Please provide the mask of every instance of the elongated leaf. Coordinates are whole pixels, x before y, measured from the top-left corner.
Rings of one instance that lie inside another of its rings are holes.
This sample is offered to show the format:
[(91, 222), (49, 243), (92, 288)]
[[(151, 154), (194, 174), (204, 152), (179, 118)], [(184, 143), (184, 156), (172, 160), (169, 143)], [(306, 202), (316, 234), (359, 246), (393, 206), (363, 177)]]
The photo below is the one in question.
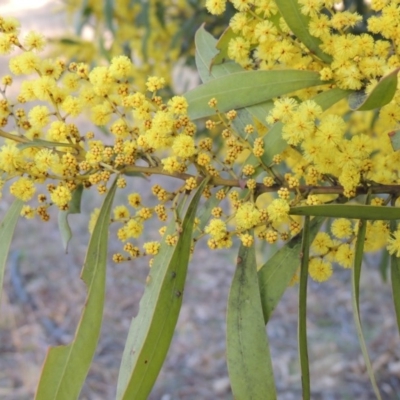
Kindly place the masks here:
[[(298, 234), (287, 243), (272, 256), (258, 271), (259, 289), (260, 293), (264, 318), (266, 325), (300, 264), (300, 260), (302, 235)], [(312, 243), (325, 218), (317, 217), (310, 222), (309, 237)]]
[(360, 316), (359, 303), (359, 287), (363, 257), (364, 244), (367, 224), (367, 220), (359, 220), (359, 228), (356, 241), (354, 261), (352, 272), (352, 299), (353, 315), (355, 322), (357, 334), (365, 362), (367, 371), (377, 399), (381, 400), (379, 389), (376, 383), (372, 366), (369, 357), (367, 348), (363, 334)]
[(382, 280), (382, 281), (386, 283), (388, 280), (388, 272), (391, 258), (390, 258), (388, 253), (385, 248), (381, 254), (379, 262), (379, 270)]
[(66, 346), (51, 347), (47, 353), (35, 398), (37, 400), (72, 400), (77, 399), (91, 364), (99, 337), (103, 314), (105, 290), (108, 233), (111, 208), (116, 189), (116, 180), (114, 182), (105, 198), (92, 234), (87, 251), (85, 262), (80, 276), (87, 286), (88, 292), (85, 304), (73, 342)]
[(357, 219), (380, 220), (391, 220), (400, 219), (400, 207), (388, 207), (390, 206), (383, 207), (366, 205), (352, 204), (351, 205), (345, 204), (336, 205), (332, 204), (326, 204), (328, 205), (304, 206), (294, 207), (290, 210), (290, 214), (295, 215), (300, 215), (319, 216), (337, 218)]
[[(397, 324), (399, 332), (400, 334), (400, 259), (394, 253), (390, 258), (391, 281), (392, 289), (392, 294), (393, 298)], [(395, 232), (397, 229), (397, 225), (395, 221), (391, 221), (391, 233)]]
[(13, 203), (9, 208), (3, 220), (0, 225), (0, 300), (1, 298), (2, 291), (3, 285), (4, 273), (9, 250), (14, 232), (23, 205), (23, 201), (17, 199)]
[(229, 294), (227, 313), (227, 359), (228, 369), (233, 395), (236, 400), (277, 399), (270, 353), (263, 318), (260, 295), (258, 289), (258, 283), (254, 245), (246, 248), (242, 245), (239, 250), (238, 261)]
[(76, 145), (69, 143), (62, 143), (50, 141), (39, 139), (34, 139), (34, 140), (26, 142), (27, 143), (20, 143), (16, 146), (21, 150), (33, 147), (40, 147), (38, 148), (47, 147), (53, 148), (58, 147), (69, 147), (74, 148)]
[(395, 130), (397, 131), (393, 131), (388, 134), (392, 145), (393, 150), (396, 151), (400, 149), (400, 130)]
[(364, 111), (371, 110), (382, 107), (390, 102), (393, 98), (397, 89), (397, 75), (400, 68), (398, 68), (382, 78), (374, 88), (368, 95), (363, 90), (352, 93), (349, 97), (349, 105), (352, 110)]
[(195, 56), (196, 66), (201, 79), (205, 83), (213, 79), (236, 72), (241, 72), (245, 70), (234, 62), (226, 62), (220, 65), (216, 65), (211, 68), (213, 58), (218, 54), (217, 41), (211, 34), (204, 29), (204, 24), (197, 31), (195, 35), (195, 43), (196, 51)]
[(81, 201), (83, 190), (83, 185), (79, 185), (74, 191), (72, 197), (71, 201), (70, 201), (68, 210), (64, 211), (59, 211), (58, 216), (58, 225), (62, 240), (65, 252), (67, 253), (68, 248), (68, 244), (72, 236), (72, 232), (69, 224), (68, 219), (69, 214), (75, 214), (80, 213), (80, 209)]
[(86, 24), (91, 13), (91, 9), (88, 6), (88, 0), (82, 0), (80, 7), (80, 9), (77, 14), (76, 18), (75, 27), (74, 25), (76, 35), (80, 36), (82, 32), (83, 26)]
[(104, 17), (106, 25), (109, 30), (114, 33), (115, 30), (114, 25), (113, 16), (114, 18), (114, 1), (112, 0), (104, 0)]
[(310, 51), (318, 56), (322, 60), (328, 63), (332, 61), (331, 56), (323, 52), (320, 48), (321, 40), (311, 35), (308, 27), (310, 19), (309, 17), (301, 13), (301, 9), (297, 0), (275, 0), (275, 1), (280, 13), (293, 33)]
[(302, 386), (302, 395), (303, 400), (309, 400), (311, 395), (310, 386), (310, 378), (308, 354), (307, 333), (307, 290), (308, 276), (309, 254), (311, 240), (310, 239), (310, 217), (306, 215), (303, 229), (301, 251), (301, 262), (299, 288), (299, 302), (298, 325), (299, 358), (300, 362)]
[[(193, 224), (199, 200), (206, 181), (203, 181), (189, 204), (182, 223), (182, 230), (175, 248), (162, 242), (160, 250), (154, 261), (145, 291), (140, 303), (139, 313), (132, 321), (123, 355), (118, 379), (117, 394), (117, 400), (147, 399), (163, 363), (170, 345), (180, 310), (190, 252)], [(169, 225), (164, 236), (176, 233), (176, 224), (173, 220)]]
[[(227, 62), (217, 65), (211, 65), (215, 62), (218, 51), (216, 47), (220, 44), (222, 39), (217, 42), (215, 38), (202, 27), (197, 30), (195, 38), (196, 48), (196, 65), (202, 82), (208, 82), (216, 78), (236, 72), (240, 72), (244, 71), (238, 64), (231, 62)], [(235, 130), (243, 137), (245, 136), (244, 127), (249, 124), (253, 125), (254, 123), (253, 117), (256, 115), (263, 115), (262, 122), (264, 122), (266, 116), (273, 105), (272, 101), (267, 102), (248, 107), (238, 110), (236, 119), (232, 122), (232, 124)], [(228, 29), (225, 34), (226, 36), (224, 40), (231, 36)], [(255, 136), (247, 138), (252, 145)], [(259, 160), (254, 160), (256, 164)]]
[(211, 109), (208, 105), (208, 101), (212, 98), (216, 98), (218, 102), (218, 107), (219, 111), (224, 112), (245, 107), (264, 102), (278, 96), (293, 92), (299, 89), (321, 85), (318, 73), (310, 71), (286, 70), (271, 70), (269, 71), (249, 71), (239, 72), (217, 78), (211, 81), (201, 85), (185, 94), (185, 96), (189, 104), (188, 114), (191, 119), (196, 119), (209, 116), (215, 114), (215, 110)]
[(215, 65), (220, 64), (224, 63), (223, 62), (228, 60), (228, 56), (227, 54), (230, 40), (238, 36), (238, 34), (234, 33), (231, 27), (228, 27), (223, 33), (216, 44), (215, 48), (219, 51), (217, 55), (213, 57), (212, 62), (210, 66), (210, 68)]

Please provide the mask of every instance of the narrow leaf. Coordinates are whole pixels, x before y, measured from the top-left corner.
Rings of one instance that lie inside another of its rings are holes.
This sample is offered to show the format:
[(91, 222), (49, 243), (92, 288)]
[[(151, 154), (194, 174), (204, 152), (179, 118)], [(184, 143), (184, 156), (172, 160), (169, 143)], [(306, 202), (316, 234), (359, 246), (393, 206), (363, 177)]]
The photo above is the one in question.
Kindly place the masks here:
[(367, 225), (367, 220), (359, 220), (359, 227), (356, 241), (355, 250), (354, 263), (352, 271), (352, 299), (353, 315), (355, 322), (357, 334), (363, 355), (366, 366), (367, 372), (377, 399), (381, 400), (379, 389), (376, 383), (373, 370), (362, 330), (359, 306), (359, 287), (363, 257), (364, 244)]
[[(200, 197), (206, 182), (204, 180), (190, 202), (183, 218), (182, 227), (176, 246), (168, 246), (163, 240), (159, 252), (155, 258), (144, 294), (140, 302), (139, 314), (132, 320), (123, 355), (118, 379), (117, 394), (117, 400), (147, 399), (149, 395), (163, 363), (170, 345), (180, 311), (190, 253), (193, 224)], [(171, 221), (164, 236), (171, 234), (176, 234), (176, 221)]]
[(332, 61), (331, 56), (323, 52), (320, 48), (321, 40), (311, 35), (308, 27), (310, 19), (309, 17), (301, 13), (301, 9), (297, 0), (275, 0), (275, 1), (280, 13), (291, 30), (295, 35), (310, 51), (318, 56), (322, 60), (328, 63)]
[(309, 252), (311, 240), (310, 239), (310, 217), (306, 215), (303, 229), (301, 251), (301, 265), (300, 270), (299, 293), (298, 331), (299, 355), (301, 373), (302, 387), (302, 398), (305, 400), (309, 400), (311, 395), (310, 382), (309, 362), (308, 355), (307, 332), (307, 290), (308, 276)]
[(386, 76), (382, 77), (378, 83), (370, 93), (368, 94), (363, 90), (352, 93), (349, 97), (349, 107), (353, 110), (364, 111), (371, 110), (382, 107), (390, 102), (393, 98), (397, 89), (397, 75), (400, 68), (397, 68)]
[[(273, 255), (258, 271), (259, 289), (261, 297), (264, 319), (266, 325), (300, 264), (301, 244), (303, 235), (299, 234), (294, 237)], [(311, 221), (309, 231), (309, 236), (311, 243), (315, 237), (319, 230), (325, 218), (316, 217)]]
[(50, 348), (45, 359), (35, 398), (37, 400), (72, 400), (77, 399), (90, 367), (95, 351), (99, 337), (102, 320), (105, 292), (108, 233), (111, 208), (116, 189), (116, 179), (104, 199), (104, 200), (88, 246), (85, 262), (80, 276), (87, 286), (88, 292), (85, 304), (73, 342), (66, 346), (59, 346)]
[(69, 147), (73, 148), (77, 145), (69, 143), (64, 143), (49, 141), (41, 139), (35, 139), (24, 143), (20, 143), (16, 146), (21, 150), (26, 149), (26, 148), (37, 147), (41, 148), (44, 147), (54, 148), (59, 147)]
[[(393, 298), (396, 317), (399, 332), (400, 334), (400, 259), (394, 253), (390, 258), (391, 277), (392, 293)], [(391, 221), (391, 232), (394, 233), (397, 229), (397, 225), (395, 221)]]
[(188, 114), (191, 119), (196, 119), (209, 116), (215, 114), (215, 110), (208, 106), (208, 101), (212, 98), (216, 98), (218, 102), (218, 107), (219, 111), (224, 112), (234, 109), (238, 109), (267, 101), (275, 97), (290, 93), (303, 88), (321, 85), (318, 73), (311, 71), (285, 70), (259, 71), (247, 71), (239, 72), (217, 78), (209, 82), (203, 84), (185, 94), (185, 96), (189, 104)]
[(400, 219), (400, 207), (391, 207), (387, 206), (383, 207), (379, 206), (362, 205), (356, 204), (349, 205), (345, 204), (336, 205), (332, 204), (325, 204), (327, 205), (306, 206), (292, 207), (289, 213), (293, 215), (300, 215), (319, 216), (337, 218), (357, 219), (380, 220), (391, 220)]
[(396, 151), (400, 149), (400, 130), (395, 130), (397, 131), (392, 131), (388, 134), (392, 145), (393, 150)]
[(68, 248), (68, 244), (72, 236), (72, 232), (69, 224), (68, 219), (69, 214), (76, 214), (80, 213), (81, 200), (83, 191), (83, 185), (79, 185), (74, 191), (72, 197), (71, 201), (70, 201), (68, 210), (64, 211), (59, 211), (58, 216), (58, 225), (62, 240), (65, 252), (67, 253)]
[(12, 239), (17, 222), (18, 221), (23, 204), (23, 201), (16, 199), (9, 208), (3, 220), (0, 225), (0, 300), (3, 286), (4, 273), (8, 255)]
[(196, 51), (195, 56), (196, 66), (201, 79), (205, 83), (213, 79), (236, 72), (244, 71), (244, 69), (234, 62), (229, 62), (214, 66), (211, 68), (213, 58), (218, 54), (217, 45), (217, 40), (208, 32), (204, 28), (204, 23), (197, 31), (195, 35), (195, 43)]
[(114, 15), (114, 11), (113, 7), (114, 5), (114, 1), (112, 0), (104, 0), (104, 17), (107, 28), (113, 33), (115, 31), (113, 19)]
[(258, 283), (254, 245), (250, 247), (240, 246), (238, 260), (229, 295), (227, 313), (227, 359), (228, 369), (233, 395), (236, 400), (277, 399), (270, 353), (262, 312), (260, 295), (258, 290)]
[(213, 57), (210, 67), (210, 70), (214, 65), (221, 64), (229, 59), (227, 54), (230, 40), (238, 36), (238, 34), (234, 33), (231, 27), (228, 27), (223, 33), (216, 44), (215, 48), (219, 51), (217, 55)]

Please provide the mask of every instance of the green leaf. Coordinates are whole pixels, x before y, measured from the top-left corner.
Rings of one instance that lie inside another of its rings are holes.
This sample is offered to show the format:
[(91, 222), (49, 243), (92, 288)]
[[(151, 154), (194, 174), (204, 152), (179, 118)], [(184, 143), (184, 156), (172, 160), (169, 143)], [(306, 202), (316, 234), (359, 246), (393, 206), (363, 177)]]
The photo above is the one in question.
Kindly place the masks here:
[(376, 383), (372, 366), (369, 357), (367, 348), (363, 334), (360, 316), (359, 303), (359, 287), (363, 257), (363, 253), (367, 224), (367, 220), (359, 220), (359, 227), (356, 241), (355, 250), (354, 263), (352, 271), (352, 299), (353, 315), (356, 326), (357, 334), (363, 355), (366, 366), (367, 372), (377, 399), (381, 400), (379, 389)]
[(337, 218), (357, 219), (380, 220), (391, 220), (400, 219), (400, 208), (398, 207), (361, 205), (359, 204), (345, 204), (341, 205), (329, 204), (324, 205), (306, 206), (292, 207), (289, 214), (294, 215), (300, 215), (319, 216)]
[[(219, 198), (218, 200), (214, 194), (213, 196), (206, 201), (201, 208), (201, 210), (198, 216), (199, 220), (198, 229), (201, 231), (203, 231), (206, 225), (210, 218), (212, 211), (213, 208), (218, 206), (221, 201)], [(227, 189), (225, 189), (225, 193), (227, 193)]]
[[(228, 75), (237, 72), (244, 72), (243, 68), (237, 64), (232, 62), (223, 63), (219, 65), (212, 65), (218, 52), (216, 48), (221, 42), (222, 38), (218, 43), (211, 34), (204, 30), (204, 25), (197, 30), (195, 37), (196, 51), (196, 65), (202, 82), (208, 82), (216, 78)], [(248, 107), (238, 110), (236, 119), (232, 122), (232, 124), (235, 130), (243, 137), (245, 136), (244, 129), (247, 124), (254, 124), (253, 117), (257, 117), (257, 115), (263, 115), (263, 120), (273, 106), (273, 102), (269, 101), (267, 102)], [(248, 142), (253, 143), (254, 139), (250, 137)], [(229, 29), (225, 34), (225, 35), (230, 37)]]
[[(390, 266), (391, 276), (392, 294), (393, 298), (397, 324), (399, 332), (400, 334), (400, 259), (394, 254), (390, 256)], [(397, 229), (397, 225), (395, 221), (391, 221), (391, 232), (394, 233)]]
[(349, 105), (350, 109), (360, 111), (364, 111), (371, 110), (382, 107), (390, 102), (393, 98), (397, 89), (397, 75), (400, 68), (396, 68), (395, 70), (380, 79), (378, 83), (368, 95), (364, 90), (357, 91), (352, 93), (349, 97)]
[(277, 399), (270, 352), (263, 319), (260, 295), (258, 289), (258, 283), (254, 245), (250, 247), (240, 246), (238, 260), (229, 295), (227, 313), (227, 364), (233, 395), (236, 400)]
[(305, 400), (310, 400), (310, 378), (308, 354), (307, 333), (307, 289), (308, 277), (309, 257), (309, 253), (311, 241), (310, 232), (310, 217), (306, 216), (305, 218), (302, 237), (301, 254), (300, 279), (299, 282), (299, 301), (298, 324), (298, 332), (299, 356), (301, 372), (302, 388), (302, 398)]
[(301, 9), (297, 0), (275, 0), (275, 1), (280, 13), (293, 33), (308, 49), (322, 60), (328, 63), (332, 61), (331, 56), (323, 52), (320, 48), (321, 40), (311, 35), (308, 27), (310, 19), (309, 17), (301, 13)]
[(395, 130), (397, 131), (392, 131), (388, 134), (392, 145), (393, 150), (396, 151), (400, 149), (400, 130)]
[(247, 71), (239, 72), (217, 78), (201, 85), (185, 94), (187, 100), (189, 105), (188, 114), (191, 119), (196, 119), (209, 116), (215, 114), (215, 110), (208, 106), (208, 101), (212, 98), (216, 98), (218, 102), (218, 111), (225, 112), (234, 109), (238, 109), (267, 101), (275, 97), (290, 93), (303, 88), (321, 85), (318, 73), (310, 71), (286, 70), (259, 71)]
[(70, 147), (75, 149), (76, 145), (69, 143), (62, 143), (50, 141), (48, 141), (40, 139), (34, 139), (34, 140), (24, 143), (20, 143), (16, 146), (21, 150), (33, 147), (40, 147), (38, 148), (47, 147), (51, 148), (60, 147)]
[(35, 399), (40, 400), (72, 400), (77, 399), (91, 364), (99, 338), (103, 314), (105, 291), (108, 233), (111, 208), (116, 189), (116, 179), (104, 199), (104, 200), (88, 246), (85, 262), (80, 276), (87, 286), (88, 292), (85, 304), (73, 342), (66, 346), (59, 346), (50, 348), (45, 359)]
[(147, 62), (148, 56), (148, 44), (151, 32), (150, 11), (150, 2), (140, 2), (140, 11), (136, 17), (135, 24), (145, 28), (145, 32), (142, 36), (142, 44), (141, 49), (143, 58), (145, 62)]
[(80, 212), (81, 201), (83, 190), (83, 185), (79, 185), (73, 192), (71, 201), (69, 202), (69, 206), (68, 210), (64, 211), (59, 211), (58, 216), (58, 225), (62, 240), (65, 252), (67, 253), (69, 240), (72, 238), (72, 232), (68, 220), (68, 214), (79, 214)]
[(114, 7), (113, 9), (114, 4), (114, 0), (104, 0), (104, 16), (106, 25), (109, 30), (113, 33), (115, 32), (114, 23), (113, 24), (114, 11)]
[[(159, 252), (155, 258), (142, 299), (140, 303), (139, 313), (132, 321), (129, 331), (123, 355), (118, 379), (117, 400), (147, 399), (149, 395), (163, 363), (170, 345), (180, 311), (190, 252), (193, 224), (201, 194), (207, 182), (204, 180), (190, 202), (182, 223), (182, 229), (175, 247), (169, 246), (163, 240)], [(164, 236), (176, 233), (176, 221), (171, 221)]]
[(196, 52), (195, 54), (196, 66), (201, 79), (205, 83), (216, 78), (236, 72), (241, 72), (245, 70), (237, 64), (233, 62), (224, 63), (220, 65), (216, 65), (211, 69), (212, 61), (219, 51), (216, 49), (217, 41), (213, 36), (204, 29), (204, 23), (197, 31), (195, 35), (195, 42)]
[[(301, 245), (302, 237), (300, 233), (294, 237), (273, 255), (258, 271), (259, 289), (260, 293), (264, 318), (266, 325), (300, 264)], [(311, 221), (309, 232), (309, 239), (312, 243), (325, 218), (317, 217)]]
[(92, 13), (92, 9), (88, 6), (89, 0), (82, 0), (80, 7), (80, 9), (77, 14), (75, 26), (74, 25), (76, 35), (80, 36), (82, 32), (83, 26), (87, 23), (89, 18)]
[(213, 57), (210, 67), (210, 69), (215, 65), (221, 64), (228, 60), (229, 60), (227, 53), (228, 53), (228, 48), (230, 40), (238, 36), (238, 34), (234, 33), (231, 27), (228, 27), (223, 33), (220, 37), (216, 44), (215, 48), (219, 51), (217, 55)]
[(12, 239), (17, 222), (20, 216), (21, 210), (24, 202), (18, 199), (16, 199), (9, 208), (5, 216), (0, 225), (0, 300), (1, 298), (5, 267)]

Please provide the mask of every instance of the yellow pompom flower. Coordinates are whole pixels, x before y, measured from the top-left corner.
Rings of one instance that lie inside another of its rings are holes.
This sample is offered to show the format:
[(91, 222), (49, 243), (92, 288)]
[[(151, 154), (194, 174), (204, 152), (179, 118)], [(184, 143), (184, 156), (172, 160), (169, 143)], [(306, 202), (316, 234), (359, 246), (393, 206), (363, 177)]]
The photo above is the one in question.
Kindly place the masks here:
[(175, 155), (182, 158), (188, 158), (192, 156), (196, 153), (196, 150), (194, 140), (192, 137), (185, 135), (181, 135), (177, 136), (174, 141), (172, 147), (172, 149)]
[(132, 193), (128, 195), (128, 201), (129, 205), (133, 207), (134, 208), (138, 208), (141, 204), (141, 198), (140, 194), (136, 193)]
[(49, 109), (45, 106), (34, 106), (29, 112), (28, 117), (29, 121), (33, 127), (41, 129), (49, 123), (49, 113), (50, 115)]
[(133, 238), (137, 238), (142, 234), (143, 228), (143, 224), (140, 222), (134, 219), (130, 219), (125, 226), (124, 229), (128, 238), (133, 237)]
[(24, 163), (21, 151), (15, 145), (9, 144), (4, 144), (0, 149), (0, 169), (7, 173), (11, 174), (15, 172), (22, 167)]
[(28, 75), (33, 73), (39, 70), (41, 62), (40, 58), (35, 54), (31, 52), (26, 52), (14, 57), (10, 60), (9, 67), (11, 72), (16, 75), (20, 75), (23, 74)]
[(334, 256), (334, 260), (339, 264), (345, 268), (351, 268), (353, 264), (354, 255), (354, 251), (350, 245), (346, 243), (342, 243), (338, 248)]
[(164, 78), (161, 77), (151, 76), (147, 79), (146, 86), (148, 91), (153, 92), (154, 92), (163, 88), (165, 84), (166, 83)]
[(130, 214), (129, 210), (128, 209), (125, 205), (118, 205), (120, 206), (116, 206), (113, 211), (115, 221), (116, 220), (121, 220), (129, 218)]
[(20, 215), (25, 218), (28, 219), (33, 219), (35, 215), (35, 209), (28, 205), (24, 205), (21, 210), (21, 211)]
[(53, 169), (60, 161), (58, 154), (53, 152), (52, 150), (47, 148), (43, 148), (36, 153), (34, 159), (36, 168), (41, 172), (46, 172), (50, 169)]
[(34, 94), (39, 100), (46, 101), (51, 101), (51, 97), (57, 90), (57, 85), (55, 79), (49, 76), (42, 76), (34, 81), (33, 84), (33, 90)]
[(169, 109), (175, 114), (179, 115), (183, 115), (186, 114), (188, 106), (187, 100), (182, 96), (173, 96), (168, 102)]
[(206, 0), (206, 4), (205, 5), (207, 9), (211, 14), (215, 15), (219, 15), (223, 13), (225, 11), (226, 7), (226, 0)]
[(61, 107), (65, 112), (73, 117), (76, 117), (81, 114), (84, 104), (80, 98), (71, 96), (67, 96), (61, 105)]
[(238, 230), (244, 230), (249, 229), (255, 226), (261, 222), (261, 213), (252, 202), (247, 202), (240, 205), (235, 215), (235, 219), (237, 226)]
[(123, 55), (119, 56), (112, 59), (111, 64), (109, 68), (109, 71), (112, 77), (116, 79), (124, 79), (130, 77), (133, 71), (133, 66), (131, 61), (127, 56)]
[(331, 277), (333, 270), (332, 272), (332, 267), (331, 263), (327, 262), (324, 262), (322, 259), (318, 258), (314, 258), (310, 260), (308, 269), (310, 277), (315, 281), (319, 282), (323, 282), (327, 280)]
[(21, 177), (15, 182), (10, 186), (10, 193), (16, 197), (17, 198), (23, 201), (29, 201), (33, 196), (36, 191), (33, 181), (26, 177)]
[(227, 230), (226, 223), (222, 220), (217, 218), (213, 218), (205, 228), (205, 232), (211, 236), (211, 237), (217, 241), (218, 241), (225, 237), (227, 232)]
[(341, 218), (340, 219), (336, 219), (332, 224), (331, 229), (332, 234), (336, 237), (340, 239), (345, 239), (349, 238), (352, 234), (353, 233), (353, 229), (351, 221), (347, 219)]
[(287, 201), (282, 199), (276, 199), (272, 201), (272, 202), (267, 208), (268, 216), (269, 214), (269, 219), (273, 222), (278, 223), (283, 221), (287, 219), (289, 211), (290, 211), (290, 207)]
[(239, 237), (243, 245), (243, 246), (247, 247), (251, 247), (253, 245), (254, 241), (254, 237), (251, 235), (247, 233), (243, 234), (242, 233)]
[(332, 247), (333, 244), (332, 239), (328, 233), (324, 232), (318, 232), (311, 246), (312, 251), (317, 254), (324, 254), (328, 252), (330, 247)]
[(0, 30), (1, 32), (10, 33), (18, 33), (20, 28), (20, 23), (16, 18), (10, 17), (1, 17), (0, 20)]
[(160, 247), (160, 243), (158, 242), (153, 241), (151, 242), (147, 242), (143, 244), (143, 247), (147, 255), (154, 255), (158, 254)]
[(52, 202), (58, 206), (59, 208), (63, 208), (67, 206), (72, 197), (71, 191), (67, 187), (59, 185), (52, 191), (50, 195)]
[(169, 173), (173, 173), (179, 171), (179, 168), (180, 170), (182, 164), (179, 162), (176, 156), (170, 156), (172, 157), (167, 157), (161, 160), (161, 162), (163, 165), (163, 170), (164, 170)]

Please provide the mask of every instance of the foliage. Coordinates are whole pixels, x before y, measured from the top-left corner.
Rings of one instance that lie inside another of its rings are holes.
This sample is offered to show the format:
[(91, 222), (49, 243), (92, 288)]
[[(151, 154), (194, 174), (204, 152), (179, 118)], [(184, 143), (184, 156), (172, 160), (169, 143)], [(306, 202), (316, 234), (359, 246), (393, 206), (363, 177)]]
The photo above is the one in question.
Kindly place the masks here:
[(73, 0), (64, 0), (64, 7), (74, 31), (52, 40), (55, 46), (54, 52), (66, 54), (68, 58), (78, 62), (82, 62), (98, 64), (105, 60), (109, 62), (113, 57), (123, 54), (134, 60), (135, 66), (132, 79), (138, 90), (144, 90), (147, 75), (163, 76), (166, 80), (168, 92), (174, 91), (172, 74), (174, 66), (178, 63), (194, 68), (194, 37), (197, 29), (202, 23), (206, 23), (209, 30), (219, 37), (235, 10), (229, 5), (227, 11), (223, 17), (216, 17), (207, 12), (202, 1), (196, 0), (185, 1), (135, 0), (102, 1), (90, 0), (81, 1)]
[[(25, 77), (15, 97), (9, 93), (13, 75), (1, 77), (0, 134), (5, 140), (0, 149), (1, 188), (16, 197), (0, 228), (0, 261), (4, 266), (17, 215), (49, 221), (51, 207), (60, 210), (59, 224), (66, 245), (70, 236), (67, 213), (78, 212), (86, 191), (94, 189), (104, 198), (103, 207), (92, 211), (89, 230), (92, 234), (82, 275), (89, 291), (73, 343), (65, 347), (51, 349), (45, 361), (36, 399), (77, 398), (94, 354), (102, 318), (108, 225), (117, 225), (121, 251), (113, 254), (113, 262), (130, 262), (138, 257), (149, 256), (151, 268), (137, 318), (132, 321), (118, 379), (117, 399), (147, 399), (167, 352), (183, 298), (187, 264), (197, 242), (206, 236), (209, 249), (231, 248), (240, 241), (238, 261), (228, 301), (227, 359), (233, 393), (236, 399), (253, 398), (276, 398), (269, 348), (264, 328), (287, 286), (299, 283), (299, 352), (304, 400), (311, 398), (306, 329), (307, 278), (323, 283), (332, 276), (334, 268), (351, 268), (354, 318), (367, 369), (376, 397), (381, 398), (363, 337), (359, 303), (360, 282), (363, 254), (378, 250), (390, 255), (395, 313), (400, 321), (399, 278), (400, 236), (398, 199), (400, 191), (398, 136), (400, 101), (397, 78), (400, 62), (398, 25), (392, 21), (400, 21), (400, 8), (395, 1), (373, 0), (364, 15), (358, 14), (361, 2), (346, 2), (348, 9), (340, 10), (332, 0), (231, 0), (234, 12), (218, 42), (203, 26), (196, 33), (196, 65), (203, 84), (181, 96), (164, 97), (168, 77), (156, 76), (165, 70), (147, 69), (164, 29), (162, 20), (171, 16), (160, 2), (84, 2), (84, 17), (104, 15), (103, 22), (115, 35), (108, 53), (111, 57), (109, 65), (91, 65), (83, 62), (48, 58), (43, 51), (46, 41), (39, 32), (21, 33), (18, 20), (0, 17), (0, 54), (14, 53), (9, 64), (11, 74)], [(171, 191), (157, 184), (150, 188), (157, 204), (144, 204), (140, 192), (129, 192), (124, 204), (113, 206), (114, 194), (142, 175), (165, 175), (182, 183)], [(157, 24), (135, 32), (115, 30), (114, 23), (130, 9), (129, 20), (140, 21), (143, 16)], [(152, 217), (160, 222), (160, 240), (138, 244), (147, 223)], [(254, 246), (266, 246), (280, 242), (282, 247), (259, 268)], [(165, 66), (168, 75), (177, 58), (170, 47), (176, 25), (168, 35), (161, 56), (171, 55)], [(207, 0), (206, 7), (213, 16), (226, 12), (226, 0)], [(143, 64), (139, 67), (130, 59), (140, 37), (147, 47), (140, 52)], [(194, 120), (205, 117), (206, 135), (199, 135)], [(196, 3), (172, 2), (182, 14)], [(211, 138), (217, 128), (223, 147), (217, 147)], [(93, 124), (91, 132), (81, 126), (79, 117)], [(136, 79), (148, 72), (143, 90)], [(124, 53), (124, 44), (132, 39), (132, 47)], [(330, 218), (325, 230), (319, 230), (325, 218)], [(177, 54), (186, 48), (180, 41)]]

